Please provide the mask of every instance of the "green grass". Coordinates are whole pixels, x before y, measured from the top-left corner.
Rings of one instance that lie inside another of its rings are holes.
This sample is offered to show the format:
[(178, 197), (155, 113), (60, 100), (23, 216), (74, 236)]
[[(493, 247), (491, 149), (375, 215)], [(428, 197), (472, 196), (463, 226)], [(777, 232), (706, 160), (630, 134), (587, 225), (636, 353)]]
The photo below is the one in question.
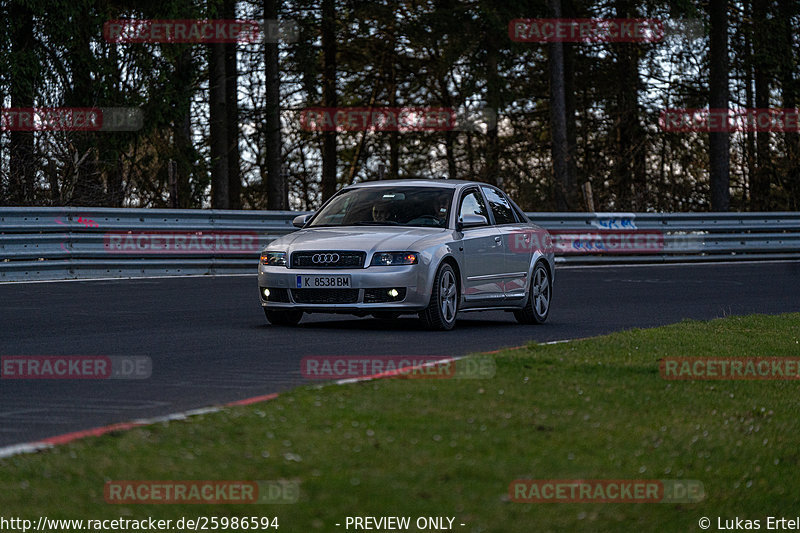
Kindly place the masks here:
[[(474, 532), (591, 531), (697, 531), (700, 516), (759, 519), (764, 529), (766, 515), (795, 517), (800, 489), (800, 383), (789, 381), (665, 381), (659, 376), (658, 359), (667, 356), (800, 356), (800, 313), (791, 315), (734, 317), (707, 322), (687, 321), (658, 329), (628, 331), (597, 338), (555, 345), (536, 345), (496, 354), (497, 375), (487, 380), (383, 380), (344, 386), (303, 387), (270, 402), (85, 440), (41, 453), (0, 460), (0, 516), (82, 518), (214, 516), (279, 516), (282, 532), (346, 531), (333, 525), (348, 516), (456, 516), (456, 531)], [(111, 505), (104, 502), (103, 489), (106, 480), (221, 479), (272, 480), (281, 478), (301, 481), (301, 501), (290, 505)], [(706, 500), (689, 504), (526, 504), (507, 501), (508, 484), (516, 478), (555, 479), (697, 479), (705, 485)]]

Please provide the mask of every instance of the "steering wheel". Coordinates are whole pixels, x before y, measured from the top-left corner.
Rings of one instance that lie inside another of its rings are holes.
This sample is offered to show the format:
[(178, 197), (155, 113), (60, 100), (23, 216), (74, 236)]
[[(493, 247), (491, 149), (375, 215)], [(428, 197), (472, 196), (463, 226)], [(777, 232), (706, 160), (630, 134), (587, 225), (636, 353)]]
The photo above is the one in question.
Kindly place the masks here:
[(422, 215), (420, 216), (415, 218), (415, 221), (428, 221), (432, 222), (437, 226), (442, 224), (442, 221), (437, 217), (433, 215)]

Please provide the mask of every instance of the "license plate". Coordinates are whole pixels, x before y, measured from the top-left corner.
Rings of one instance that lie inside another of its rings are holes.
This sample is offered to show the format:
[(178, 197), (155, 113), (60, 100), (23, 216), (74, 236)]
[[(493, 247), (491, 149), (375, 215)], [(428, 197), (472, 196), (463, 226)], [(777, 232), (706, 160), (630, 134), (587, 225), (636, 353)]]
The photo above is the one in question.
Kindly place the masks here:
[(296, 288), (351, 288), (351, 279), (350, 275), (296, 275)]

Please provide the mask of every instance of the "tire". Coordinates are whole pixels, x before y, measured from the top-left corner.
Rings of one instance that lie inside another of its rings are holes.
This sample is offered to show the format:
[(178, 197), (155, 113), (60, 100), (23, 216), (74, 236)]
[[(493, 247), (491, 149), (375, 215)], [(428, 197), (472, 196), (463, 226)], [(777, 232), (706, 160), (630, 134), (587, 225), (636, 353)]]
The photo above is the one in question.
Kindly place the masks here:
[(429, 306), (423, 311), (419, 313), (420, 318), (428, 329), (443, 331), (451, 330), (455, 325), (460, 297), (455, 272), (449, 264), (443, 263), (438, 270), (433, 284)]
[(270, 324), (278, 326), (294, 326), (298, 324), (302, 318), (304, 312), (293, 310), (284, 310), (286, 311), (270, 310), (263, 308), (267, 319)]
[(518, 322), (522, 324), (543, 324), (547, 319), (551, 305), (553, 293), (552, 282), (547, 270), (543, 264), (539, 261), (534, 269), (530, 285), (528, 301), (523, 309), (514, 311), (514, 315)]

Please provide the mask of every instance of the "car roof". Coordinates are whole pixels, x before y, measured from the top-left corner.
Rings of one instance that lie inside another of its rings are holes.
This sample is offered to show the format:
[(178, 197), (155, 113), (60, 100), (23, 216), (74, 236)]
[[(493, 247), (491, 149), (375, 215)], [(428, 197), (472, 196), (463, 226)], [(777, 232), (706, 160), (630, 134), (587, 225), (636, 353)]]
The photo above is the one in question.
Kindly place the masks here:
[(353, 184), (345, 188), (368, 187), (403, 186), (418, 186), (439, 187), (456, 188), (460, 186), (471, 185), (492, 185), (487, 183), (474, 181), (442, 179), (390, 179), (392, 180), (368, 181)]

